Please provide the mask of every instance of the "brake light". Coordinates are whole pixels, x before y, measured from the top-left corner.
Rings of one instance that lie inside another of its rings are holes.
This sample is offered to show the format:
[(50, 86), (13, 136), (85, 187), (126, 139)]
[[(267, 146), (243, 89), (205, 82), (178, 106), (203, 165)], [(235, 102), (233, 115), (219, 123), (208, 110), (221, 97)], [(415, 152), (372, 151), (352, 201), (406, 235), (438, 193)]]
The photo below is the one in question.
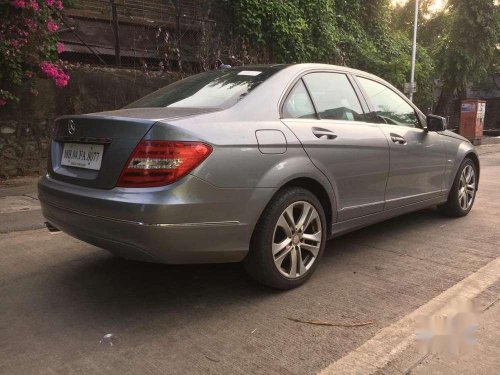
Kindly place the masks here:
[(137, 145), (124, 168), (119, 179), (117, 186), (122, 187), (155, 187), (170, 184), (178, 180), (190, 172), (209, 156), (212, 151), (212, 147), (204, 143), (198, 142), (164, 141), (149, 141), (143, 140)]

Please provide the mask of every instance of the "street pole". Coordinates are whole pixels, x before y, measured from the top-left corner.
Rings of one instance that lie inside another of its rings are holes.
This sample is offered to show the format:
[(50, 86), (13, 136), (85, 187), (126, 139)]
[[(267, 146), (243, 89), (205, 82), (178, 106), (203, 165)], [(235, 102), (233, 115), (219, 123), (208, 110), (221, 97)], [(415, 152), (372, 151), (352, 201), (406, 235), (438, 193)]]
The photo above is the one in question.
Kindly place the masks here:
[(412, 53), (411, 72), (411, 89), (409, 94), (409, 98), (412, 102), (413, 100), (413, 94), (414, 94), (413, 90), (415, 79), (415, 66), (416, 62), (417, 42), (418, 22), (419, 4), (419, 0), (415, 0), (415, 18), (414, 22), (413, 45)]

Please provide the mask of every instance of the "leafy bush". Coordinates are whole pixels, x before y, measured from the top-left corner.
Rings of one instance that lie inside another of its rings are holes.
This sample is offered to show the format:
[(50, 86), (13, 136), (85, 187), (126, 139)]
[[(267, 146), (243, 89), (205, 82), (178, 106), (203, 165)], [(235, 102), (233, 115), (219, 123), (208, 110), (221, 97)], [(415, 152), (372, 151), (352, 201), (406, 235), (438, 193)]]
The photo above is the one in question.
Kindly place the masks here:
[[(65, 73), (61, 63), (58, 59), (58, 54), (64, 50), (64, 46), (58, 42), (57, 31), (59, 27), (57, 21), (59, 12), (63, 9), (63, 2), (59, 0), (13, 0), (4, 2), (0, 9), (0, 106), (18, 99), (13, 92), (14, 88), (29, 80), (33, 84), (33, 78), (39, 74), (51, 78), (58, 87), (66, 86), (70, 77)], [(33, 85), (31, 90), (33, 95), (38, 95)]]
[[(290, 63), (295, 62), (319, 62), (344, 65), (365, 70), (382, 77), (401, 89), (410, 76), (411, 41), (409, 37), (391, 27), (391, 8), (389, 0), (243, 0), (227, 0), (227, 5), (232, 9), (236, 32), (246, 46), (254, 46), (250, 55), (259, 57), (256, 62)], [(416, 97), (417, 104), (424, 108), (432, 104), (432, 85), (433, 61), (425, 48), (419, 47), (416, 74), (419, 85), (419, 91)]]

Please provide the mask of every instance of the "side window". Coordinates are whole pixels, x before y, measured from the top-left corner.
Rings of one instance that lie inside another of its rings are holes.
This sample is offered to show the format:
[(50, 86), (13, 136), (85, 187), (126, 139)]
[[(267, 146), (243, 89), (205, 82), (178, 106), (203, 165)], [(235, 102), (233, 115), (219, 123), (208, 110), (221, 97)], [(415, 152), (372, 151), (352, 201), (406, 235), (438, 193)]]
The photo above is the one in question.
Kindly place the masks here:
[(319, 115), (321, 119), (341, 120), (350, 121), (365, 121), (365, 116), (358, 98), (349, 80), (345, 74), (337, 73), (310, 73), (303, 78), (311, 95)]
[(293, 118), (312, 119), (316, 119), (316, 114), (310, 98), (308, 93), (302, 81), (303, 80), (299, 80), (290, 93), (283, 107), (283, 116), (286, 118)]
[(373, 105), (377, 116), (380, 122), (393, 125), (413, 127), (418, 126), (419, 122), (414, 109), (399, 95), (389, 88), (379, 83), (369, 79), (358, 77), (359, 81)]

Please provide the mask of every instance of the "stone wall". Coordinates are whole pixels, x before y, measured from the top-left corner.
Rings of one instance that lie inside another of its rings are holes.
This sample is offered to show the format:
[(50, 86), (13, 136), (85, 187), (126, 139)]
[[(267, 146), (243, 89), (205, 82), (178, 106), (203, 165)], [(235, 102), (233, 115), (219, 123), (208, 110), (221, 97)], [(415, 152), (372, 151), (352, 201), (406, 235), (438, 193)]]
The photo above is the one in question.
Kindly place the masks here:
[(0, 179), (18, 176), (43, 173), (46, 168), (49, 141), (52, 130), (54, 119), (61, 115), (89, 113), (120, 108), (129, 103), (147, 94), (180, 78), (178, 74), (151, 74), (147, 75), (139, 71), (103, 68), (73, 67), (70, 71), (71, 79), (69, 85), (63, 89), (57, 89), (52, 82), (47, 79), (37, 79), (34, 85), (39, 94), (33, 97), (28, 87), (21, 88), (18, 93), (20, 100), (18, 104), (0, 108)]

